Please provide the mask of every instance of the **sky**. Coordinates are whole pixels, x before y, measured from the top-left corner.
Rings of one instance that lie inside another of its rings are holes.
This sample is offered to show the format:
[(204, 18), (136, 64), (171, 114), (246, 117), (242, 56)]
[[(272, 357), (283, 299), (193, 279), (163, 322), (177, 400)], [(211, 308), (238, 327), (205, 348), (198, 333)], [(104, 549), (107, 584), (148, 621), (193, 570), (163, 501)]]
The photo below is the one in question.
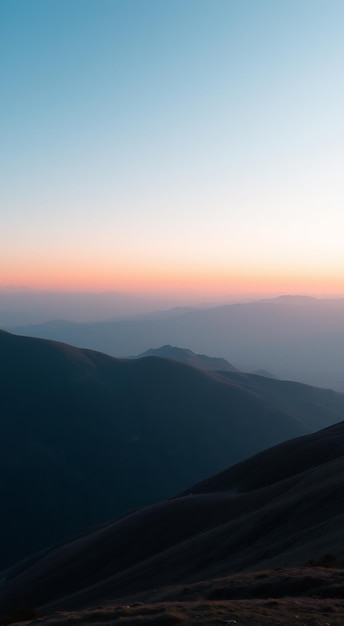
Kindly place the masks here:
[(342, 170), (344, 159), (344, 4), (343, 0), (46, 0), (0, 0), (1, 129), (0, 147), (0, 288), (76, 291), (111, 291), (140, 294), (172, 294), (181, 300), (289, 293), (344, 296), (344, 178)]

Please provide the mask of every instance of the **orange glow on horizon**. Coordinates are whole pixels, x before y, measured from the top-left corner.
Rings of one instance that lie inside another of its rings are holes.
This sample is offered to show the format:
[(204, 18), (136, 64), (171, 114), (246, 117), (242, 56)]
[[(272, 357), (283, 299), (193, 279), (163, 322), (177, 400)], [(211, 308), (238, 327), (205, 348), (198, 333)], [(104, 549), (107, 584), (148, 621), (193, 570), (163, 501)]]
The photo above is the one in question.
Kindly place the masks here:
[(194, 298), (225, 298), (232, 295), (239, 296), (251, 295), (257, 297), (290, 293), (305, 294), (324, 297), (344, 295), (344, 275), (322, 275), (318, 272), (303, 272), (280, 270), (264, 270), (260, 268), (250, 272), (247, 268), (234, 271), (224, 270), (220, 271), (215, 268), (189, 268), (182, 271), (178, 268), (129, 267), (116, 269), (110, 268), (89, 267), (60, 266), (29, 267), (8, 273), (1, 281), (0, 288), (9, 285), (47, 291), (118, 291), (126, 293), (168, 295)]

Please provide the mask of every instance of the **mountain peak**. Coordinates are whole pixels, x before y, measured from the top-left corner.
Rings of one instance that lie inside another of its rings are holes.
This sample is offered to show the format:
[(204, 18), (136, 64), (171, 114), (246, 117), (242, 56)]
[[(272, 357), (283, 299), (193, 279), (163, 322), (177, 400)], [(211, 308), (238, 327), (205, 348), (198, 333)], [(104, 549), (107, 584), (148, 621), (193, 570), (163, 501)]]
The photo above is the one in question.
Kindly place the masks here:
[(234, 372), (239, 370), (229, 363), (226, 359), (218, 357), (211, 357), (207, 355), (195, 353), (189, 349), (172, 346), (169, 343), (159, 348), (147, 350), (136, 358), (153, 357), (151, 356), (166, 358), (182, 362), (202, 370), (209, 371), (221, 371)]

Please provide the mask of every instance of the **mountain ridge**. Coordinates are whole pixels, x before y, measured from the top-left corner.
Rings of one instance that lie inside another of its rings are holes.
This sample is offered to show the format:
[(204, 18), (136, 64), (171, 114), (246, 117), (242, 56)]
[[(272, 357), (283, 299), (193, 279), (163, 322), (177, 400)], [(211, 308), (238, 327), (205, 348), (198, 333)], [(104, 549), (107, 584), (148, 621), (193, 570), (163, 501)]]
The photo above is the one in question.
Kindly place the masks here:
[(150, 349), (134, 357), (129, 358), (144, 358), (149, 356), (166, 358), (189, 364), (190, 365), (199, 369), (209, 371), (227, 371), (234, 372), (239, 370), (232, 365), (225, 359), (218, 357), (212, 357), (202, 354), (197, 354), (188, 349), (172, 346), (167, 344), (158, 348)]
[(26, 327), (17, 327), (11, 330), (17, 333), (62, 341), (84, 348), (99, 350), (120, 358), (144, 352), (155, 346), (168, 344), (185, 347), (196, 353), (217, 355), (234, 363), (241, 371), (252, 371), (262, 369), (273, 372), (278, 378), (298, 380), (305, 383), (344, 391), (344, 299), (325, 299), (307, 298), (300, 304), (298, 296), (292, 297), (287, 296), (280, 299), (223, 305), (194, 311), (162, 314), (158, 319), (133, 319), (77, 324), (56, 324), (52, 327), (41, 325)]
[[(342, 531), (344, 516), (344, 421), (317, 433), (291, 440), (256, 455), (217, 475), (213, 476), (172, 499), (135, 512), (76, 540), (51, 549), (43, 555), (35, 554), (28, 563), (18, 564), (4, 573), (6, 581), (0, 592), (0, 611), (9, 610), (14, 601), (24, 606), (28, 597), (45, 611), (80, 609), (112, 603), (119, 597), (177, 584), (188, 585), (214, 578), (234, 574), (285, 567), (303, 567), (327, 553), (344, 566), (344, 539)], [(219, 599), (235, 597), (235, 588), (230, 586), (217, 593)], [(301, 464), (294, 468), (290, 461), (296, 450)], [(284, 476), (275, 472), (276, 464), (289, 470)]]
[[(66, 344), (4, 333), (0, 333), (0, 389), (2, 400), (2, 419), (0, 423), (0, 467), (4, 475), (11, 476), (11, 483), (4, 481), (0, 484), (0, 495), (4, 510), (0, 526), (7, 539), (2, 552), (3, 566), (55, 541), (79, 531), (89, 525), (101, 523), (130, 509), (149, 504), (170, 496), (205, 476), (270, 445), (308, 431), (299, 419), (269, 404), (254, 391), (247, 389), (238, 381), (227, 380), (214, 372), (205, 372), (175, 361), (155, 357), (133, 360), (116, 359), (102, 353), (78, 349)], [(336, 421), (338, 415), (323, 411), (324, 420)], [(19, 522), (21, 529), (19, 535), (15, 529)], [(253, 436), (247, 439), (247, 427)]]

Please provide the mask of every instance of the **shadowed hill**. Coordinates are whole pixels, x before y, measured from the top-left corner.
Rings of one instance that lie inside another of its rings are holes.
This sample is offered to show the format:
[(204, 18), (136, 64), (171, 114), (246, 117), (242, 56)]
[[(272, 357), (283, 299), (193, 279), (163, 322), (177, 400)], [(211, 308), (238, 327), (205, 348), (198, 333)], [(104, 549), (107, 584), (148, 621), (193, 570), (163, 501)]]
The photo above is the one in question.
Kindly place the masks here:
[(222, 377), (257, 395), (276, 408), (292, 416), (301, 421), (304, 426), (308, 429), (308, 432), (325, 427), (329, 423), (324, 418), (326, 411), (335, 418), (332, 423), (342, 421), (344, 414), (343, 408), (344, 394), (336, 392), (330, 389), (321, 389), (292, 381), (284, 381), (260, 375), (237, 372), (218, 372)]
[[(323, 431), (287, 442), (257, 455), (203, 482), (176, 498), (138, 511), (78, 539), (61, 545), (18, 565), (3, 573), (4, 582), (0, 596), (0, 609), (3, 613), (16, 606), (45, 606), (47, 610), (79, 608), (111, 603), (116, 597), (164, 586), (188, 584), (234, 573), (276, 568), (302, 566), (328, 553), (334, 561), (344, 564), (344, 422)], [(237, 597), (250, 597), (250, 589), (236, 588), (233, 580), (227, 586), (213, 592), (213, 598), (222, 600)], [(274, 597), (273, 582), (262, 581), (251, 597)], [(285, 582), (292, 593), (293, 580), (289, 578)], [(284, 592), (280, 582), (279, 594)]]
[[(2, 511), (0, 526), (3, 543), (1, 558), (2, 567), (34, 551), (81, 530), (88, 525), (100, 523), (134, 507), (146, 505), (170, 496), (206, 476), (271, 445), (311, 430), (310, 426), (269, 404), (264, 398), (246, 389), (238, 382), (173, 361), (156, 358), (133, 360), (118, 360), (100, 353), (79, 349), (63, 344), (0, 332), (0, 385), (1, 407), (0, 438), (0, 470), (4, 479), (0, 484)], [(338, 419), (325, 406), (323, 415), (326, 425)]]
[(1, 556), (2, 567), (90, 525), (101, 523), (130, 509), (149, 504), (170, 496), (192, 484), (271, 445), (337, 421), (344, 410), (344, 397), (340, 394), (295, 384), (232, 373), (207, 373), (174, 361), (154, 357), (135, 360), (118, 360), (103, 354), (74, 348), (64, 344), (17, 336), (0, 331), (0, 389), (1, 393), (0, 466), (4, 479), (0, 485), (0, 496), (3, 507), (0, 525), (2, 535), (5, 539)]

